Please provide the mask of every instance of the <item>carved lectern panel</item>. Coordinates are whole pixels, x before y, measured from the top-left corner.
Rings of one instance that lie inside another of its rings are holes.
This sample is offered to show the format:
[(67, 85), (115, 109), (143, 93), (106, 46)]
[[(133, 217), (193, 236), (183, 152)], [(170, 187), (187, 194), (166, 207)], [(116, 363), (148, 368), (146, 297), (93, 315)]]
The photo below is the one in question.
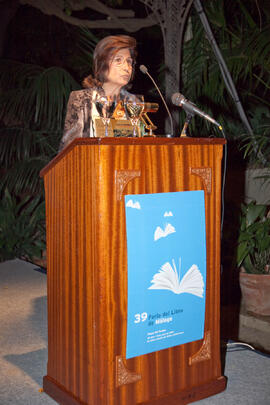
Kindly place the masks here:
[(207, 193), (210, 194), (211, 194), (212, 186), (212, 169), (209, 167), (195, 168), (191, 167), (193, 168), (190, 168), (190, 173), (197, 176), (201, 177), (202, 180), (204, 184), (204, 187)]
[(116, 386), (119, 387), (119, 386), (127, 384), (136, 382), (140, 380), (141, 380), (141, 375), (127, 369), (124, 363), (124, 361), (122, 356), (116, 356)]
[(132, 180), (133, 178), (138, 177), (142, 174), (140, 170), (115, 170), (115, 178), (116, 194), (116, 198), (119, 202), (122, 198), (123, 191), (128, 182)]
[(211, 359), (211, 336), (210, 331), (207, 331), (204, 338), (203, 343), (201, 347), (198, 352), (194, 354), (195, 355), (189, 357), (189, 365), (191, 365), (195, 363)]

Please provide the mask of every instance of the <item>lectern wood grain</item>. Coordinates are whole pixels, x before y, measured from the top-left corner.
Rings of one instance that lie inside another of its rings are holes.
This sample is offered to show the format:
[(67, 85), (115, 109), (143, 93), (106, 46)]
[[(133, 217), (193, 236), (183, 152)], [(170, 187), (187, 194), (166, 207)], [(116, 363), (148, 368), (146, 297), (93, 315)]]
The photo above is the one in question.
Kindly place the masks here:
[[(46, 197), (48, 304), (48, 361), (47, 374), (44, 378), (44, 390), (60, 404), (122, 405), (149, 404), (153, 405), (186, 404), (219, 392), (225, 388), (225, 378), (221, 375), (219, 326), (220, 306), (220, 221), (221, 161), (224, 141), (220, 139), (159, 139), (155, 138), (89, 139), (84, 138), (76, 140), (54, 159), (41, 173), (44, 179)], [(205, 189), (207, 252), (207, 275), (205, 333), (204, 339), (131, 359), (125, 360), (127, 308), (127, 262), (124, 195), (196, 190)]]

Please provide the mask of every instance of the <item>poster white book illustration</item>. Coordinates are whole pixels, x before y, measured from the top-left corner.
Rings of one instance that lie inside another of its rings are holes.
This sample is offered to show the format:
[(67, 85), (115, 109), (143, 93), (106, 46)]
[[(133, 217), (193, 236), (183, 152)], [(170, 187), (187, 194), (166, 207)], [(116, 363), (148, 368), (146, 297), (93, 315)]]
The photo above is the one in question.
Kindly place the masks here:
[(126, 358), (130, 358), (153, 352), (197, 340), (202, 339), (204, 332), (206, 277), (206, 251), (204, 191), (195, 191), (134, 195), (125, 196), (127, 241), (128, 265), (128, 306)]
[(137, 201), (136, 200), (134, 201), (131, 199), (129, 199), (126, 203), (126, 207), (128, 207), (136, 209), (141, 209), (140, 203)]
[(164, 214), (164, 218), (165, 217), (173, 216), (173, 214), (170, 210), (169, 213), (167, 210)]
[(171, 234), (175, 232), (176, 232), (175, 228), (172, 224), (168, 223), (166, 223), (163, 230), (159, 225), (155, 230), (154, 237), (154, 239), (155, 241), (163, 237), (166, 237)]
[[(176, 294), (186, 293), (193, 294), (199, 297), (203, 298), (204, 288), (204, 283), (202, 275), (197, 265), (195, 264), (192, 265), (182, 278), (178, 272), (174, 260), (172, 260), (172, 265), (168, 262), (164, 263), (161, 267), (158, 273), (156, 273), (151, 281), (152, 285), (148, 289), (160, 289), (158, 290), (166, 289), (171, 291)], [(179, 260), (180, 264), (182, 262)]]

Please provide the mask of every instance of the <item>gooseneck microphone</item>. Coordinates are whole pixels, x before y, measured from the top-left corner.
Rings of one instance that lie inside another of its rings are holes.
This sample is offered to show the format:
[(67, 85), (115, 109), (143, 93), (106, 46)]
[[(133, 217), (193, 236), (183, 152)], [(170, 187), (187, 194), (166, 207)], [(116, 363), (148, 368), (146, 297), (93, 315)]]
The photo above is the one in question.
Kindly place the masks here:
[(187, 113), (192, 115), (196, 114), (204, 118), (214, 124), (218, 126), (220, 130), (222, 130), (222, 126), (210, 116), (201, 110), (193, 103), (185, 98), (182, 94), (178, 93), (174, 93), (171, 98), (173, 104), (177, 106), (182, 107), (186, 112)]
[(167, 134), (173, 137), (174, 134), (173, 123), (172, 117), (167, 105), (164, 98), (161, 93), (158, 86), (157, 85), (153, 78), (149, 73), (147, 67), (144, 65), (140, 65), (139, 69), (140, 69), (142, 73), (147, 74), (152, 81), (160, 96), (167, 111), (168, 115), (170, 119), (171, 134)]

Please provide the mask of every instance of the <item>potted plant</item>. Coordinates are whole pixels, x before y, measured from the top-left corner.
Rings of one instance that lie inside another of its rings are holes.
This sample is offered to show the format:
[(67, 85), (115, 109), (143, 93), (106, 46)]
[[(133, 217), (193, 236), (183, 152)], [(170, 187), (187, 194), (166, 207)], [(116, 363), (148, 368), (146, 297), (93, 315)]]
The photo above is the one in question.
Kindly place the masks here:
[(242, 204), (240, 220), (240, 227), (237, 248), (237, 266), (240, 267), (240, 286), (245, 307), (247, 311), (260, 315), (270, 315), (270, 212), (267, 205), (257, 204), (253, 201), (247, 204)]

